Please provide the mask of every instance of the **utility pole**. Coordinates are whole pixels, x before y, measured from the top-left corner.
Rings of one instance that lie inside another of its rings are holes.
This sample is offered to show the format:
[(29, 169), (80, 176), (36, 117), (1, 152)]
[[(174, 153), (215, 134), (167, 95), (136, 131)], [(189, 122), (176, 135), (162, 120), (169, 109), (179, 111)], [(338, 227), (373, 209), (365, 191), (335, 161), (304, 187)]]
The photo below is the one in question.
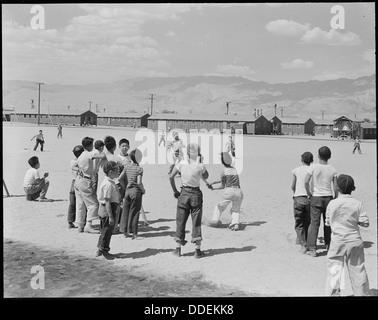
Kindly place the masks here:
[(37, 124), (40, 125), (40, 89), (42, 84), (45, 84), (43, 83), (37, 83), (38, 85), (38, 89), (39, 87), (38, 92), (39, 92), (38, 95), (38, 113)]
[(91, 110), (91, 107), (92, 101), (89, 101), (89, 110)]
[(151, 100), (151, 116), (153, 113), (153, 106), (154, 94), (149, 94), (152, 96), (148, 99)]
[(275, 115), (276, 117), (276, 114), (277, 104), (274, 104)]
[(229, 104), (232, 102), (226, 102), (226, 112), (227, 116), (229, 112)]
[(325, 110), (321, 110), (322, 118), (322, 120), (324, 120), (324, 116)]

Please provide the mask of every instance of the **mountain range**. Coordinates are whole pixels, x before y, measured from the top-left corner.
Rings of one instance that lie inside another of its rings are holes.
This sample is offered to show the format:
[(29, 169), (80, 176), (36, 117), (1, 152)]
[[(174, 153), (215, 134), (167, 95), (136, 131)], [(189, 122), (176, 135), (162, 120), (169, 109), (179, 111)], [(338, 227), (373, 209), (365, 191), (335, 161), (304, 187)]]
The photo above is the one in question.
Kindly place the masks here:
[[(361, 120), (365, 118), (375, 121), (376, 115), (376, 83), (375, 74), (354, 79), (344, 78), (333, 80), (270, 84), (270, 83), (254, 81), (241, 77), (203, 76), (179, 77), (142, 77), (108, 83), (101, 83), (80, 85), (46, 84), (41, 85), (40, 97), (40, 108), (42, 113), (72, 110), (91, 110), (99, 114), (107, 113), (144, 112), (151, 113), (151, 101), (153, 108), (153, 113), (170, 112), (200, 114), (225, 114), (227, 110), (226, 103), (230, 114), (253, 114), (255, 109), (262, 110), (263, 114), (270, 118), (276, 114), (279, 117), (306, 117), (332, 119), (343, 115)], [(36, 82), (11, 80), (3, 80), (3, 108), (14, 108), (18, 112), (36, 110), (38, 105), (38, 86)]]

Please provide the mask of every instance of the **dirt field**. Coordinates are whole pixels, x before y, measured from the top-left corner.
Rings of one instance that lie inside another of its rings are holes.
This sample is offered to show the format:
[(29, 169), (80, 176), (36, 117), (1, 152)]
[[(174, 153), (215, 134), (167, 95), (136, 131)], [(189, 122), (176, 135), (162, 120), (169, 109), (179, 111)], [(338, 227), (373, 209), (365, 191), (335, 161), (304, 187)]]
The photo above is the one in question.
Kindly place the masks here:
[[(137, 130), (113, 128), (85, 128), (63, 127), (63, 139), (56, 139), (57, 127), (42, 126), (46, 142), (44, 152), (32, 151), (34, 144), (29, 139), (39, 131), (36, 125), (4, 124), (3, 129), (3, 176), (12, 197), (3, 197), (4, 249), (4, 297), (104, 297), (135, 296), (139, 297), (254, 296), (282, 297), (289, 296), (322, 296), (325, 290), (326, 268), (326, 258), (322, 242), (322, 226), (319, 233), (320, 256), (313, 258), (299, 253), (295, 241), (294, 221), (292, 209), (291, 170), (300, 164), (300, 155), (305, 151), (312, 151), (316, 162), (317, 149), (326, 144), (332, 151), (331, 164), (335, 166), (339, 174), (343, 173), (350, 174), (355, 179), (356, 191), (352, 194), (364, 203), (370, 219), (370, 228), (360, 230), (365, 246), (366, 265), (372, 294), (377, 295), (377, 195), (376, 141), (363, 141), (361, 147), (363, 154), (352, 154), (353, 142), (332, 140), (327, 137), (275, 137), (253, 136), (243, 137), (243, 170), (240, 177), (244, 198), (242, 206), (242, 231), (232, 232), (227, 227), (231, 217), (228, 210), (222, 215), (222, 228), (210, 228), (205, 224), (212, 216), (213, 207), (221, 200), (223, 191), (212, 191), (201, 185), (204, 196), (203, 239), (202, 247), (207, 256), (202, 259), (193, 258), (194, 246), (189, 243), (182, 249), (184, 255), (180, 258), (173, 256), (176, 206), (167, 175), (169, 164), (144, 164), (144, 179), (147, 192), (143, 199), (143, 205), (151, 223), (149, 227), (140, 226), (140, 237), (135, 240), (118, 235), (112, 236), (111, 251), (116, 259), (94, 258), (98, 235), (78, 233), (76, 229), (67, 229), (68, 194), (71, 178), (69, 164), (73, 155), (71, 151), (86, 135), (101, 140), (106, 135), (112, 135), (118, 140), (125, 137), (130, 140), (132, 150), (142, 142), (133, 140)], [(34, 154), (40, 158), (41, 172), (49, 172), (50, 187), (47, 197), (55, 200), (50, 203), (26, 202), (23, 192), (22, 181), (28, 166), (27, 160)], [(34, 290), (30, 288), (31, 268), (35, 265), (42, 265), (45, 270), (45, 290)], [(207, 165), (211, 181), (219, 178), (220, 165)], [(346, 273), (343, 295), (352, 295), (350, 284)], [(191, 223), (190, 218), (187, 225), (187, 240), (190, 240)], [(181, 180), (176, 179), (177, 186)]]

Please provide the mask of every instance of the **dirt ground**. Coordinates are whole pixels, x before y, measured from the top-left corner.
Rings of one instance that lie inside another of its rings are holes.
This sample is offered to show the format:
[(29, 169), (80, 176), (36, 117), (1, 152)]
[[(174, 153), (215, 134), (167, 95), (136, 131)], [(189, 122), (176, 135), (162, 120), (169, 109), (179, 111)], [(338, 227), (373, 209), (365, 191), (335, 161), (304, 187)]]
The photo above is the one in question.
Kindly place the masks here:
[[(231, 219), (228, 209), (222, 216), (222, 225), (219, 229), (206, 226), (215, 205), (221, 200), (223, 191), (212, 191), (201, 185), (204, 196), (203, 239), (202, 249), (207, 253), (203, 259), (193, 258), (194, 246), (189, 242), (183, 249), (183, 256), (178, 258), (170, 254), (174, 247), (176, 200), (173, 196), (167, 176), (169, 164), (144, 164), (144, 182), (147, 192), (142, 201), (151, 226), (141, 226), (138, 240), (132, 240), (119, 234), (112, 237), (111, 250), (115, 259), (94, 258), (98, 235), (83, 233), (67, 228), (68, 195), (71, 176), (69, 165), (72, 155), (72, 148), (86, 136), (102, 140), (106, 134), (114, 136), (117, 141), (121, 138), (129, 138), (132, 150), (143, 142), (135, 140), (137, 130), (116, 128), (85, 128), (63, 127), (63, 139), (56, 139), (57, 127), (42, 126), (46, 138), (45, 152), (33, 151), (33, 143), (29, 140), (39, 130), (36, 125), (4, 124), (3, 129), (3, 177), (12, 196), (3, 198), (4, 252), (4, 297), (187, 297), (251, 297), (260, 296), (269, 297), (324, 296), (326, 273), (326, 257), (322, 240), (322, 226), (319, 232), (319, 256), (315, 258), (299, 253), (295, 240), (294, 221), (292, 209), (291, 170), (300, 164), (300, 155), (305, 151), (312, 151), (316, 162), (317, 149), (324, 144), (332, 149), (331, 164), (335, 166), (339, 174), (343, 173), (350, 174), (355, 180), (357, 188), (353, 195), (364, 203), (370, 220), (370, 228), (360, 229), (365, 246), (366, 265), (372, 294), (377, 295), (377, 198), (376, 141), (363, 141), (361, 146), (363, 154), (352, 154), (353, 142), (332, 140), (328, 137), (244, 137), (241, 159), (243, 168), (240, 178), (244, 197), (241, 217), (243, 230), (236, 232), (230, 231), (227, 226)], [(50, 203), (26, 202), (21, 182), (28, 167), (27, 161), (33, 154), (40, 158), (42, 172), (49, 172), (50, 187), (47, 196), (55, 201)], [(41, 265), (45, 270), (45, 290), (35, 290), (30, 287), (31, 267)], [(218, 179), (221, 166), (217, 164), (207, 164), (211, 182)], [(347, 272), (341, 294), (347, 296), (352, 294)], [(187, 240), (190, 240), (191, 223), (190, 218), (187, 225)], [(160, 139), (156, 133), (156, 145)], [(176, 179), (176, 185), (180, 185), (180, 179)]]

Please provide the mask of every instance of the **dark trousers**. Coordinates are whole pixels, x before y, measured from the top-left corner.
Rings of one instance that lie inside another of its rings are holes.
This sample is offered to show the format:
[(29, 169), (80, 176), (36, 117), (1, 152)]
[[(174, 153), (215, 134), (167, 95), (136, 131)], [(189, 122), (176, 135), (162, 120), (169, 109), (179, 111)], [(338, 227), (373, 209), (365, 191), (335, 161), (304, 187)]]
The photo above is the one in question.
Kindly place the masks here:
[(356, 149), (358, 149), (358, 152), (361, 153), (361, 150), (359, 145), (355, 145), (357, 146), (354, 146), (353, 153), (354, 154)]
[(120, 232), (124, 233), (124, 234), (128, 233), (132, 233), (137, 236), (138, 231), (139, 213), (141, 209), (142, 199), (142, 193), (138, 187), (134, 187), (132, 188), (128, 188), (125, 193), (125, 197), (123, 201), (123, 205), (122, 214), (120, 222)]
[(192, 238), (191, 242), (195, 242), (202, 239), (201, 226), (202, 215), (203, 201), (203, 196), (201, 190), (198, 188), (189, 188), (183, 187), (180, 195), (178, 199), (176, 217), (176, 228), (175, 241), (185, 245), (187, 241), (185, 241), (185, 229), (187, 220), (189, 216), (191, 216), (192, 222)]
[(69, 200), (68, 213), (67, 220), (70, 224), (71, 221), (73, 223), (76, 219), (76, 199), (74, 186), (75, 180), (73, 180), (71, 186), (71, 188), (69, 194)]
[(295, 223), (295, 229), (298, 243), (305, 246), (307, 242), (308, 230), (310, 222), (310, 202), (307, 196), (300, 196), (298, 197), (293, 197), (294, 202), (293, 207)]
[[(110, 243), (113, 232), (115, 225), (115, 223), (112, 225), (109, 224), (109, 216), (105, 216), (107, 217), (100, 217), (100, 235), (97, 246), (99, 251), (104, 252), (109, 252), (110, 250)], [(114, 218), (115, 218), (117, 207), (118, 207), (118, 203), (111, 203), (112, 214)], [(100, 204), (101, 207), (105, 204)]]
[(310, 201), (310, 211), (311, 221), (308, 232), (307, 245), (308, 250), (316, 250), (316, 246), (321, 217), (323, 215), (324, 231), (324, 240), (325, 244), (329, 246), (331, 239), (331, 228), (325, 225), (325, 215), (328, 204), (333, 198), (332, 196), (323, 196), (319, 197), (313, 196)]
[(44, 141), (42, 140), (36, 139), (36, 143), (34, 149), (32, 150), (36, 150), (39, 144), (41, 145), (40, 150), (43, 151)]

